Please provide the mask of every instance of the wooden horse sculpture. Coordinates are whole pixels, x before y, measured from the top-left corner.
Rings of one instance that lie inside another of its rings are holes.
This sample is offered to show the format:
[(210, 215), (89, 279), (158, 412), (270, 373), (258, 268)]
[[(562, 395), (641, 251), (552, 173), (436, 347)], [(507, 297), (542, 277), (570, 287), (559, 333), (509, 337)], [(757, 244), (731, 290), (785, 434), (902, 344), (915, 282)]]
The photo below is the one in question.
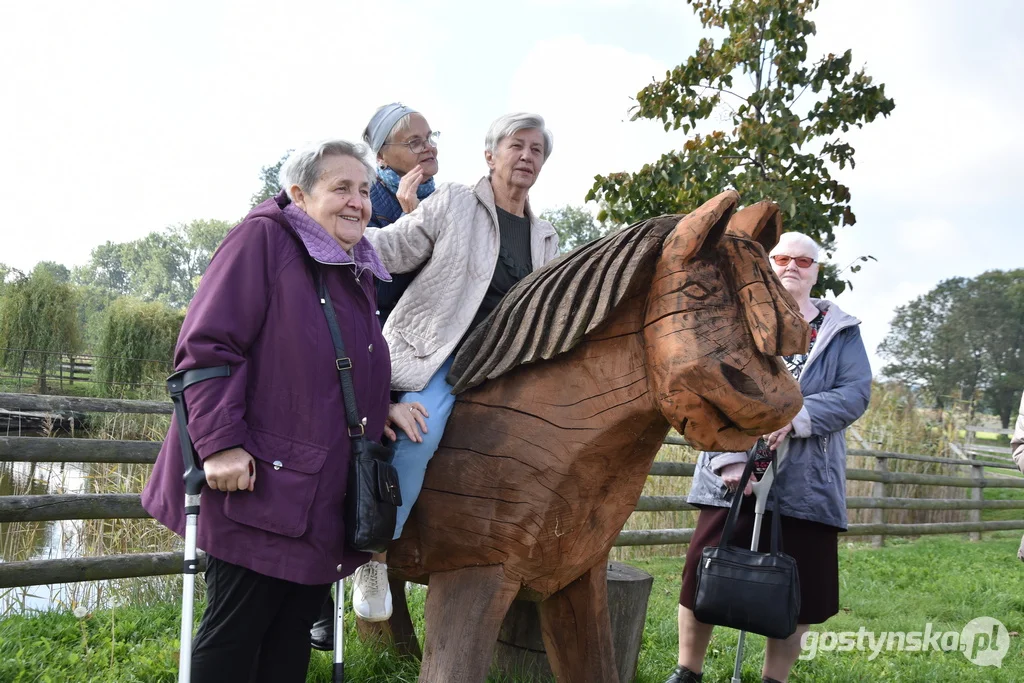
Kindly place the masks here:
[[(412, 517), (388, 555), (392, 577), (430, 583), (425, 607), (426, 637), (420, 680), (438, 683), (475, 683), (486, 679), (501, 622), (516, 595), (538, 602), (545, 646), (559, 682), (617, 682), (606, 594), (606, 559), (617, 535), (636, 504), (656, 454), (671, 425), (699, 448), (745, 451), (758, 436), (786, 425), (803, 405), (799, 388), (777, 357), (807, 349), (807, 326), (770, 269), (764, 248), (775, 245), (781, 228), (775, 205), (763, 203), (733, 214), (739, 195), (727, 191), (685, 217), (665, 216), (638, 223), (570, 253), (524, 279), (463, 345), (449, 378), (459, 396)], [(400, 581), (395, 581), (395, 634), (412, 634)]]

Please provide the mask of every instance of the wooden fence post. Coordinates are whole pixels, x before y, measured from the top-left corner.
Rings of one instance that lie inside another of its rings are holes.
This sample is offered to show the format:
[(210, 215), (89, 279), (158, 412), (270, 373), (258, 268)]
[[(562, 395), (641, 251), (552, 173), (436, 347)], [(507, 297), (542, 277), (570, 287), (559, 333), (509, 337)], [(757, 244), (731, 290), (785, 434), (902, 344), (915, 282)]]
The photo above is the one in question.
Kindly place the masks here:
[[(984, 481), (984, 467), (980, 464), (974, 464), (972, 467), (972, 477), (980, 483)], [(983, 487), (980, 485), (970, 489), (970, 499), (973, 501), (981, 501), (983, 498)], [(981, 523), (981, 508), (969, 510), (969, 521), (973, 523)], [(969, 540), (974, 541), (979, 541), (983, 538), (981, 531), (970, 532)], [(979, 462), (974, 452), (969, 451), (967, 455), (975, 463)]]
[(75, 360), (74, 356), (69, 356), (69, 382), (72, 386), (74, 382)]
[(39, 391), (42, 395), (47, 393), (47, 382), (46, 365), (49, 353), (45, 352), (41, 352), (39, 382)]
[[(873, 482), (872, 498), (881, 499), (886, 498), (886, 483), (882, 481)], [(872, 510), (872, 516), (871, 523), (876, 524), (885, 524), (885, 509), (880, 507)], [(888, 472), (887, 461), (885, 457), (876, 457), (875, 471), (884, 475)], [(885, 535), (877, 535), (872, 537), (872, 546), (876, 548), (884, 547)]]

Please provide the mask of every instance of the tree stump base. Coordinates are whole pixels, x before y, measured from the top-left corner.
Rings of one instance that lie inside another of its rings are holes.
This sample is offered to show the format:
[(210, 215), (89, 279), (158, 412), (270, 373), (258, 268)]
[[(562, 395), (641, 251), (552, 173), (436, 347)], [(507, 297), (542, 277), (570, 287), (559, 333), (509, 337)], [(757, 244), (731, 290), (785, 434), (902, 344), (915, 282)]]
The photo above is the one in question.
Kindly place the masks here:
[[(616, 666), (621, 683), (631, 683), (635, 676), (650, 593), (653, 585), (653, 577), (640, 569), (617, 562), (609, 562), (607, 573), (608, 601)], [(497, 671), (521, 680), (545, 683), (553, 680), (553, 673), (549, 664), (543, 641), (537, 603), (516, 600), (508, 611), (501, 628), (495, 653), (494, 666)]]

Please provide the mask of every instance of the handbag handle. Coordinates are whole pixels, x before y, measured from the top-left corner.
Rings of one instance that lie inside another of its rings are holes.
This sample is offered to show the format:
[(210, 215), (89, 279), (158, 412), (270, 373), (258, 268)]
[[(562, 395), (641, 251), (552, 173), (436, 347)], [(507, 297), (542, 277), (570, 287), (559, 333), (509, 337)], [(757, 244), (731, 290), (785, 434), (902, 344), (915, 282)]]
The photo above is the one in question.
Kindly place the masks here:
[[(755, 461), (753, 454), (748, 460), (734, 495), (719, 544), (719, 546), (728, 546), (734, 532), (742, 502), (744, 497), (743, 492), (753, 472)], [(775, 555), (779, 554), (779, 539), (781, 535), (780, 516), (776, 505), (772, 515), (772, 526), (770, 542), (770, 554)], [(777, 478), (776, 452), (772, 450), (770, 464), (773, 474)], [(774, 496), (774, 486), (769, 489), (768, 496)]]
[(344, 408), (348, 425), (348, 435), (353, 441), (353, 453), (357, 455), (364, 451), (363, 442), (365, 431), (365, 425), (358, 416), (356, 400), (351, 371), (352, 365), (351, 359), (347, 357), (342, 337), (331, 298), (328, 291), (322, 269), (315, 267), (314, 269), (320, 303), (326, 318), (335, 351), (335, 364), (339, 376), (343, 397)]

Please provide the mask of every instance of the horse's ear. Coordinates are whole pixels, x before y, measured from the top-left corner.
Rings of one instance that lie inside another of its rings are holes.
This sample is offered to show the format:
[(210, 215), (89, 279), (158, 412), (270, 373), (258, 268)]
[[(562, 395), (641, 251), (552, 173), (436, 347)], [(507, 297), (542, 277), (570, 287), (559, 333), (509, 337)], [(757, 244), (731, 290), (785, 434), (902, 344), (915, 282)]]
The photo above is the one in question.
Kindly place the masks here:
[(758, 242), (763, 246), (766, 252), (770, 252), (778, 242), (782, 232), (782, 224), (781, 215), (778, 205), (769, 201), (763, 201), (744, 208), (733, 215), (726, 230), (726, 234)]
[(728, 190), (706, 202), (697, 209), (683, 217), (677, 224), (665, 242), (662, 253), (677, 263), (686, 263), (701, 250), (715, 247), (725, 232), (729, 220), (739, 201), (739, 194), (732, 190)]

